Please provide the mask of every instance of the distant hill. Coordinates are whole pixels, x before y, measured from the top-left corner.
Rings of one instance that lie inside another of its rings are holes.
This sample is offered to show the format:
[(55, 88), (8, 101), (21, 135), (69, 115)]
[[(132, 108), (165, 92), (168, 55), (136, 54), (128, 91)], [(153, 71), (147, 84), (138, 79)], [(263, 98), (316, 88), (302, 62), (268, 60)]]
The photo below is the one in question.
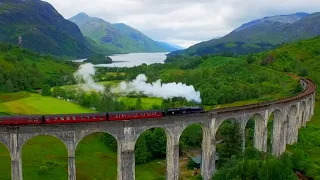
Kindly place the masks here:
[[(244, 54), (258, 52), (274, 48), (284, 43), (296, 41), (302, 39), (306, 39), (314, 37), (320, 34), (320, 13), (314, 13), (309, 15), (306, 13), (295, 13), (297, 14), (267, 17), (259, 20), (252, 21), (241, 26), (222, 38), (209, 40), (209, 41), (202, 42), (190, 47), (183, 51), (178, 51), (170, 53), (168, 57), (178, 55), (200, 55), (221, 53), (230, 52), (240, 54)], [(240, 42), (241, 46), (238, 46)]]
[(307, 16), (311, 14), (301, 12), (303, 13), (298, 13), (287, 15), (280, 15), (268, 17), (262, 18), (264, 19), (259, 19), (251, 21), (242, 25), (238, 28), (233, 31), (237, 31), (236, 32), (258, 25), (268, 21), (273, 22), (287, 23), (291, 24), (301, 19), (302, 18)]
[(37, 52), (53, 54), (53, 55), (79, 57), (86, 57), (93, 54), (95, 50), (82, 34), (77, 25), (65, 19), (57, 12), (53, 6), (46, 2), (39, 0), (1, 0), (0, 5), (0, 41), (13, 44), (18, 44), (19, 35), (22, 37), (22, 46), (33, 50)]
[(167, 49), (169, 52), (179, 50), (185, 49), (186, 48), (176, 45), (175, 45), (168, 43), (164, 42), (156, 41), (157, 44)]
[(160, 43), (157, 42), (148, 37), (141, 32), (125, 24), (121, 23), (112, 24), (102, 19), (94, 17), (91, 17), (84, 13), (79, 13), (79, 14), (69, 19), (78, 25), (84, 35), (92, 39), (96, 42), (98, 46), (103, 47), (124, 53), (135, 52), (165, 52), (177, 50), (177, 48), (168, 44)]

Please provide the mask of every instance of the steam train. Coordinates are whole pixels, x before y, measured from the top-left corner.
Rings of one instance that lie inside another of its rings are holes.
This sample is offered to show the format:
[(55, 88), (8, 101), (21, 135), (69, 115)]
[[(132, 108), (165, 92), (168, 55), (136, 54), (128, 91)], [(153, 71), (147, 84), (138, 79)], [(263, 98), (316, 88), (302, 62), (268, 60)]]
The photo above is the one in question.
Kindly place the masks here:
[(77, 123), (91, 122), (114, 121), (125, 121), (139, 119), (160, 118), (166, 116), (179, 116), (188, 114), (201, 113), (205, 113), (203, 107), (183, 107), (179, 108), (169, 109), (163, 110), (159, 110), (127, 111), (115, 112), (97, 113), (75, 114), (67, 114), (45, 115), (18, 115), (0, 116), (0, 125), (13, 126), (34, 124), (32, 125), (41, 124), (54, 124)]

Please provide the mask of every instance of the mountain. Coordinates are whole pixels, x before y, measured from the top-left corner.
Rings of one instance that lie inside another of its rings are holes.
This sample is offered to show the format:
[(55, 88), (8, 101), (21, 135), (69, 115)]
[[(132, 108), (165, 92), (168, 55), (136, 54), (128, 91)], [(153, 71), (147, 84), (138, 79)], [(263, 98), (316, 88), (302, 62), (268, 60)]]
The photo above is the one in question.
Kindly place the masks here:
[(183, 51), (176, 51), (169, 54), (168, 57), (172, 57), (178, 55), (200, 55), (221, 53), (230, 52), (239, 54), (243, 54), (259, 52), (270, 49), (272, 49), (284, 43), (296, 41), (302, 39), (306, 39), (314, 37), (320, 34), (320, 13), (314, 13), (309, 15), (305, 13), (295, 13), (297, 14), (267, 17), (263, 19), (253, 21), (245, 24), (236, 29), (222, 38), (209, 40), (209, 41), (202, 42), (192, 46)]
[(79, 14), (69, 19), (71, 21), (77, 24), (84, 35), (92, 39), (96, 42), (98, 46), (103, 47), (124, 53), (135, 52), (166, 52), (170, 51), (177, 50), (175, 47), (161, 43), (155, 41), (145, 35), (141, 32), (125, 24), (121, 23), (112, 24), (101, 19), (95, 17), (91, 17), (84, 13), (79, 13)]
[(181, 50), (186, 48), (176, 45), (175, 45), (168, 43), (164, 42), (156, 41), (157, 44), (165, 48), (169, 51), (171, 52), (172, 51)]
[(57, 12), (53, 6), (46, 2), (39, 0), (0, 0), (0, 41), (13, 44), (18, 44), (19, 35), (22, 39), (22, 45), (24, 48), (28, 48), (40, 53), (48, 53), (54, 55), (59, 55), (77, 57), (86, 57), (94, 53), (94, 49), (82, 34), (76, 24), (65, 19)]
[(253, 26), (261, 24), (268, 21), (273, 22), (287, 23), (291, 24), (309, 15), (311, 15), (307, 13), (301, 12), (302, 13), (298, 13), (287, 15), (280, 15), (268, 17), (266, 17), (262, 19), (254, 20), (250, 22), (244, 24), (234, 30), (235, 31), (237, 32), (243, 30), (247, 28), (253, 27)]

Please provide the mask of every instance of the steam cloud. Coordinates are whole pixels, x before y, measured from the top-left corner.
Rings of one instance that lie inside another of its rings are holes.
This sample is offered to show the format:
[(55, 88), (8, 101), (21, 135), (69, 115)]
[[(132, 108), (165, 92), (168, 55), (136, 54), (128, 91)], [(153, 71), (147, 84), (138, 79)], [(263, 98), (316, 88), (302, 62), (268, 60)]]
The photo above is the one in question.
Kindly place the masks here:
[(146, 83), (147, 79), (146, 75), (142, 74), (141, 74), (136, 77), (136, 79), (130, 82), (122, 82), (117, 86), (119, 87), (111, 89), (112, 92), (130, 93), (131, 92), (142, 93), (146, 95), (167, 99), (175, 97), (182, 97), (189, 101), (193, 100), (199, 103), (201, 102), (200, 92), (195, 90), (195, 88), (191, 85), (192, 86), (188, 86), (185, 84), (179, 83), (175, 83), (161, 84), (161, 80), (160, 79), (155, 82), (151, 83)]
[[(93, 77), (95, 74), (95, 70), (93, 64), (89, 63), (85, 63), (85, 64), (80, 65), (79, 69), (74, 74), (74, 76), (79, 85), (83, 90), (87, 91), (94, 90), (102, 92), (104, 91), (104, 86), (102, 85), (96, 84), (93, 79)], [(84, 84), (80, 83), (84, 81)]]

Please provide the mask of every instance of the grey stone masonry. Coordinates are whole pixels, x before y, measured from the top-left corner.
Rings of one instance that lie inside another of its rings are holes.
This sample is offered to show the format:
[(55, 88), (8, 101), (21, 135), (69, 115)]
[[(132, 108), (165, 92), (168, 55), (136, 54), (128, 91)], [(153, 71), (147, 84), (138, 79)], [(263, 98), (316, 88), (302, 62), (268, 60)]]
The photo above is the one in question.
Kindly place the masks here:
[(273, 114), (273, 127), (271, 140), (272, 148), (272, 155), (279, 156), (284, 152), (287, 144), (292, 144), (298, 141), (298, 129), (306, 125), (306, 122), (310, 121), (313, 114), (314, 108), (316, 88), (315, 84), (309, 79), (301, 79), (301, 85), (305, 88), (303, 92), (293, 97), (276, 101), (266, 102), (250, 105), (229, 108), (217, 109), (211, 111), (207, 113), (165, 117), (152, 119), (144, 119), (129, 121), (109, 121), (93, 123), (83, 123), (73, 124), (21, 126), (12, 127), (0, 126), (0, 142), (4, 144), (9, 150), (11, 159), (11, 170), (12, 180), (23, 180), (22, 169), (21, 151), (24, 144), (32, 138), (41, 135), (48, 135), (53, 136), (61, 140), (67, 148), (68, 152), (68, 180), (76, 180), (75, 150), (80, 141), (85, 137), (96, 132), (103, 132), (111, 135), (118, 141), (117, 176), (118, 180), (135, 180), (135, 157), (134, 148), (137, 140), (142, 133), (147, 130), (153, 128), (161, 128), (165, 130), (167, 138), (167, 147), (166, 162), (167, 172), (166, 174), (167, 180), (179, 180), (179, 140), (181, 135), (185, 128), (192, 124), (200, 124), (203, 132), (202, 150), (201, 173), (204, 180), (209, 180), (215, 170), (216, 138), (216, 134), (220, 126), (224, 121), (229, 120), (239, 123), (242, 135), (242, 148), (245, 148), (245, 138), (244, 134), (247, 123), (250, 118), (255, 118), (254, 143), (254, 147), (262, 151), (267, 151), (267, 125), (269, 117)]

